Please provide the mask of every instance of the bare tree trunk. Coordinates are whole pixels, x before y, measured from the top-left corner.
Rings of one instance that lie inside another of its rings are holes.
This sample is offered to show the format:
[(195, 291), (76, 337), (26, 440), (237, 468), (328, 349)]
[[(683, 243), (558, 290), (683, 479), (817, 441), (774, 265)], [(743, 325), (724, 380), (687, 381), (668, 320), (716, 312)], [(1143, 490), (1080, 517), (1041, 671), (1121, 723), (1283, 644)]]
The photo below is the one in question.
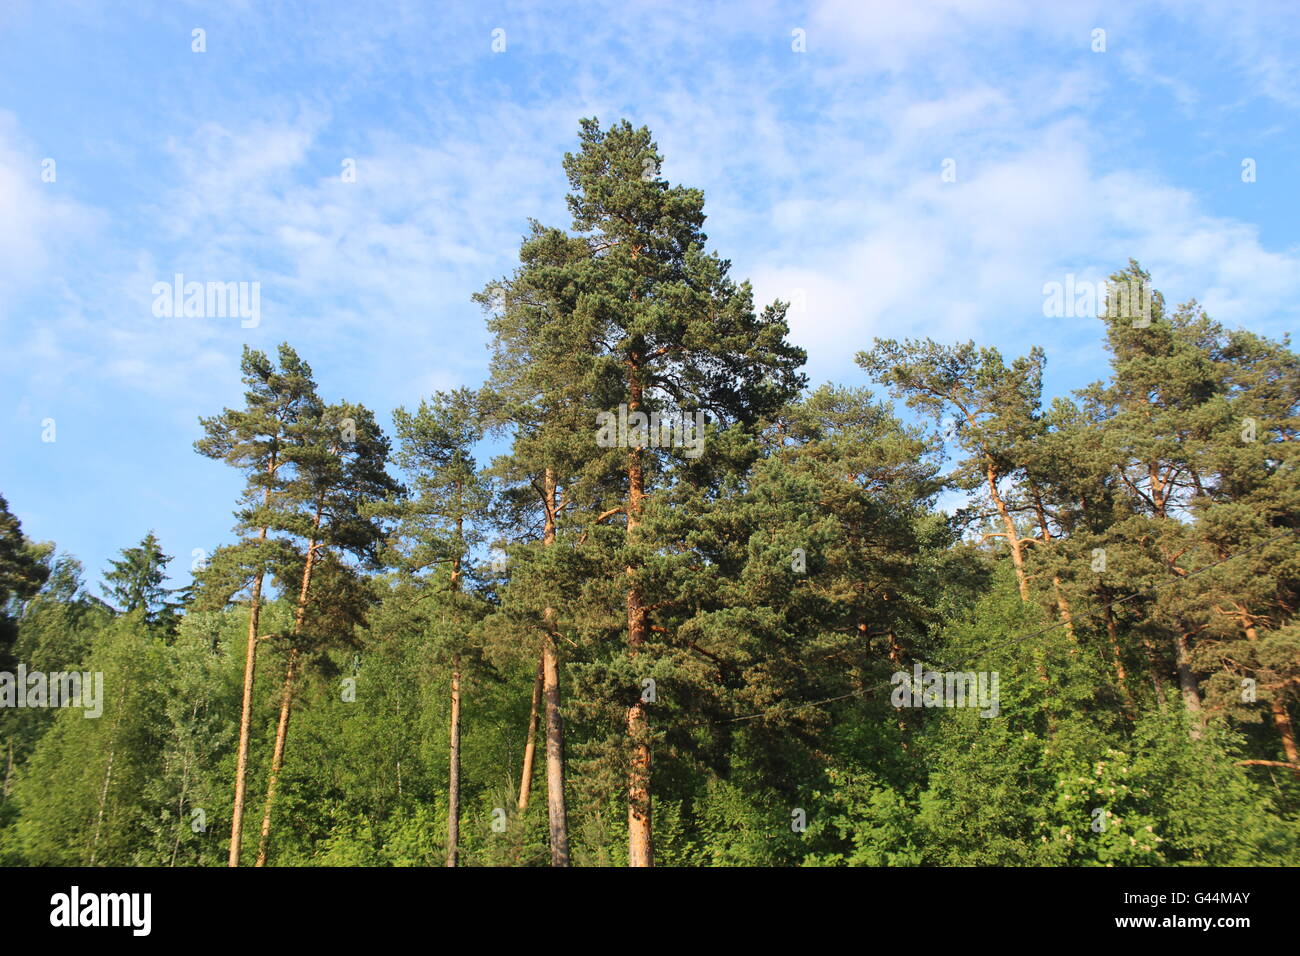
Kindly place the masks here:
[[(653, 867), (653, 840), (651, 787), (651, 751), (648, 738), (648, 723), (643, 703), (639, 697), (627, 713), (627, 731), (631, 749), (628, 784), (629, 867)], [(635, 658), (643, 644), (648, 630), (648, 615), (639, 589), (635, 583), (636, 566), (630, 565), (626, 568), (629, 580), (627, 596), (628, 643), (631, 656)], [(628, 539), (633, 538), (639, 525), (644, 488), (644, 475), (640, 446), (629, 449), (628, 466), (629, 491), (626, 526)], [(633, 370), (628, 407), (629, 417), (641, 408), (642, 388)]]
[(1030, 598), (1024, 564), (1023, 545), (1017, 531), (1013, 517), (997, 488), (997, 476), (991, 458), (986, 465), (986, 478), (990, 494), (1003, 523), (1006, 539), (1009, 547), (1022, 601), (1028, 602)]
[[(1070, 654), (1077, 655), (1077, 641), (1071, 608), (1062, 586), (1059, 575), (1054, 574), (1052, 580), (1059, 615), (1072, 645)], [(1029, 485), (1040, 530), (1039, 540), (1044, 547), (1050, 546), (1052, 539), (1046, 508), (1036, 484), (1031, 479)]]
[[(556, 640), (555, 609), (549, 606), (543, 610), (547, 633), (544, 640), (542, 655), (542, 674), (546, 721), (546, 748), (549, 833), (553, 866), (568, 866), (570, 861), (567, 818), (561, 698)], [(547, 548), (555, 543), (558, 508), (555, 471), (547, 467), (544, 476), (544, 506), (546, 517), (543, 541)]]
[(282, 695), (275, 742), (260, 834), (258, 853), (254, 866), (261, 867), (266, 865), (268, 851), (273, 807), (277, 792), (278, 778), (283, 765), (283, 761), (295, 687), (298, 648), (290, 648), (289, 656), (282, 688)]
[[(1300, 766), (1300, 752), (1297, 748), (1297, 740), (1292, 722), (1284, 702), (1279, 695), (1274, 695), (1270, 701), (1270, 710), (1282, 740), (1284, 752), (1289, 763), (1296, 766)], [(1300, 771), (1294, 771), (1299, 778)]]
[(1164, 684), (1160, 674), (1160, 665), (1155, 646), (1149, 636), (1143, 634), (1142, 641), (1148, 661), (1151, 675), (1161, 711), (1165, 711), (1165, 695)]
[(245, 802), (252, 713), (252, 703), (255, 680), (255, 667), (261, 591), (264, 577), (259, 572), (254, 580), (245, 658), (243, 694), (242, 698), (231, 836), (228, 860), (228, 866), (238, 867), (242, 841), (242, 832)]
[(105, 814), (107, 797), (109, 791), (115, 755), (115, 750), (110, 750), (106, 766), (106, 771), (98, 805), (95, 831), (93, 836), (89, 864), (93, 866), (96, 861), (98, 844), (102, 830), (102, 826)]
[[(1287, 760), (1291, 765), (1300, 765), (1300, 749), (1298, 749), (1295, 731), (1283, 697), (1280, 690), (1270, 698), (1270, 711), (1275, 725), (1280, 735)], [(1258, 634), (1253, 617), (1248, 612), (1245, 606), (1238, 604), (1236, 606), (1241, 624), (1248, 640), (1254, 642), (1258, 640)], [(1300, 778), (1300, 772), (1293, 768), (1292, 772)]]
[(1114, 671), (1126, 705), (1126, 709), (1131, 711), (1133, 707), (1132, 697), (1127, 686), (1126, 671), (1123, 662), (1116, 621), (1109, 600), (1109, 593), (1102, 595), (1108, 601), (1105, 605), (1104, 614), (1108, 640), (1112, 649)]
[(1071, 654), (1077, 654), (1077, 640), (1070, 606), (1061, 584), (1059, 576), (1053, 576), (1053, 585), (1057, 600), (1058, 611), (1071, 644), (1076, 645), (1071, 648)]
[[(254, 577), (251, 595), (250, 613), (246, 647), (234, 799), (232, 813), (232, 825), (228, 859), (228, 866), (238, 867), (241, 850), (243, 822), (246, 799), (246, 791), (255, 673), (255, 668), (261, 597), (264, 574), (259, 570)], [(262, 526), (258, 539), (260, 543), (266, 540), (268, 529)], [(269, 503), (269, 488), (264, 491), (264, 507)], [(267, 471), (274, 473), (275, 461), (273, 457)]]
[(1190, 662), (1189, 634), (1180, 628), (1175, 642), (1176, 662), (1176, 670), (1186, 709), (1193, 719), (1190, 735), (1194, 741), (1202, 738), (1203, 719), (1202, 704), (1199, 689)]
[[(178, 798), (176, 832), (171, 859), (169, 865), (175, 867), (181, 841), (185, 801), (188, 791), (190, 772), (192, 766), (190, 754), (186, 753), (182, 766), (182, 775), (180, 791)], [(191, 721), (195, 720), (199, 711), (199, 704), (196, 700), (191, 711)]]
[[(448, 838), (445, 866), (455, 868), (459, 863), (459, 831), (461, 764), (461, 679), (462, 661), (460, 650), (453, 653), (450, 693), (451, 706), (449, 728)], [(453, 594), (461, 590), (462, 556), (458, 555), (451, 561), (450, 588)], [(456, 518), (457, 540), (463, 540), (464, 515)], [(461, 492), (461, 484), (459, 480), (455, 484), (458, 499)]]
[(291, 639), (294, 643), (290, 648), (282, 692), (282, 698), (270, 775), (268, 781), (256, 866), (260, 867), (266, 864), (273, 807), (287, 739), (287, 733), (295, 688), (299, 650), (297, 643), (303, 628), (317, 549), (316, 535), (321, 524), (324, 502), (318, 499), (313, 527), (313, 536), (309, 539)]
[(446, 867), (455, 867), (458, 863), (460, 784), (460, 727), (461, 705), (460, 676), (461, 660), (457, 654), (453, 660), (453, 668), (451, 678), (451, 704), (450, 727), (448, 829), (448, 837)]
[(524, 811), (527, 807), (530, 795), (535, 763), (537, 729), (539, 721), (544, 674), (544, 661), (540, 659), (537, 666), (531, 704), (517, 806), (518, 811)]
[(557, 659), (554, 644), (548, 639), (543, 651), (545, 705), (547, 722), (546, 733), (548, 811), (552, 866), (568, 867), (570, 855), (567, 827), (567, 813), (564, 776), (563, 732)]
[[(106, 811), (107, 798), (110, 788), (115, 755), (115, 747), (109, 751), (104, 780), (99, 799), (95, 831), (93, 836), (89, 864), (94, 866), (97, 856), (97, 850)], [(123, 684), (115, 701), (114, 709), (115, 717), (111, 739), (116, 742), (123, 715), (123, 703), (125, 699), (125, 685)]]

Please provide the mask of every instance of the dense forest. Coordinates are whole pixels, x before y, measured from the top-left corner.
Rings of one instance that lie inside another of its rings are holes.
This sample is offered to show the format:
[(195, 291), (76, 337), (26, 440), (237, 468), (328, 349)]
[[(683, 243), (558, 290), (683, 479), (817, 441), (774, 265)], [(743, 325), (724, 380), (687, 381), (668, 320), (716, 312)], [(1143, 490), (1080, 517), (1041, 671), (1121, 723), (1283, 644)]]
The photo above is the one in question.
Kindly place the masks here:
[[(170, 558), (151, 532), (92, 585), (76, 558), (28, 537), (0, 498), (0, 671), (4, 671), (0, 863), (8, 865), (1300, 865), (1300, 760), (1294, 724), (1300, 687), (1300, 359), (1288, 343), (1220, 325), (1194, 301), (1173, 308), (1155, 291), (1096, 302), (1098, 343), (1109, 355), (1109, 376), (1069, 396), (1043, 396), (1044, 351), (1006, 359), (994, 348), (903, 338), (857, 343), (858, 381), (812, 386), (781, 301), (759, 308), (726, 259), (706, 249), (702, 192), (666, 182), (648, 130), (587, 120), (565, 161), (571, 229), (531, 223), (512, 275), (490, 279), (476, 295), (492, 341), (488, 380), (394, 410), (387, 430), (372, 409), (332, 397), (296, 348), (243, 351), (244, 405), (215, 410), (196, 425), (194, 450), (244, 481), (239, 500), (191, 503), (235, 515), (230, 541), (193, 560), (193, 584), (169, 589)], [(97, 708), (46, 705), (57, 674), (103, 675)], [(1132, 261), (1113, 274), (1110, 289), (1150, 289), (1150, 276)], [(33, 674), (51, 675), (43, 697), (32, 697)]]

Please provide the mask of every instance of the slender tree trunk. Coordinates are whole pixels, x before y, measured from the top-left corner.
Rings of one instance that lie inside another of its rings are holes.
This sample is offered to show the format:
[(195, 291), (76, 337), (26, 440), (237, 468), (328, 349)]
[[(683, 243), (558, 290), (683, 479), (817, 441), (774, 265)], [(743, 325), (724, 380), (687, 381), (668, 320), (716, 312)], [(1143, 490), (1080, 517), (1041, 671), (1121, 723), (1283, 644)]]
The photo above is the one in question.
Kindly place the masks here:
[[(89, 861), (89, 865), (94, 865), (97, 858), (97, 852), (106, 810), (107, 798), (109, 793), (115, 756), (115, 747), (109, 751), (104, 780), (99, 799), (95, 831), (93, 836)], [(123, 704), (125, 697), (125, 685), (123, 685), (115, 701), (115, 717), (111, 739), (116, 742), (123, 717)]]
[(1175, 643), (1176, 661), (1176, 670), (1186, 709), (1193, 719), (1190, 735), (1195, 740), (1201, 739), (1203, 719), (1201, 696), (1190, 662), (1189, 634), (1180, 627)]
[[(639, 697), (627, 712), (627, 731), (631, 748), (628, 783), (629, 867), (653, 867), (653, 840), (651, 786), (651, 751), (648, 739), (648, 723), (643, 702)], [(636, 658), (648, 632), (648, 615), (639, 589), (635, 583), (636, 567), (630, 563), (626, 570), (629, 580), (627, 595), (628, 643), (631, 657)], [(629, 449), (627, 473), (629, 482), (627, 516), (627, 538), (633, 539), (639, 526), (644, 487), (644, 473), (640, 446)], [(628, 411), (629, 417), (641, 408), (642, 390), (635, 367), (632, 374)]]
[[(1283, 699), (1278, 695), (1274, 695), (1270, 701), (1270, 710), (1282, 740), (1284, 752), (1288, 762), (1295, 766), (1300, 766), (1300, 751), (1297, 747), (1297, 741), (1293, 725)], [(1300, 771), (1293, 771), (1299, 779)]]
[(115, 755), (115, 750), (109, 751), (104, 781), (99, 798), (95, 831), (93, 837), (89, 861), (89, 865), (94, 865), (96, 861), (98, 845), (106, 809), (106, 803), (110, 785)]
[[(460, 755), (461, 733), (461, 677), (462, 659), (458, 649), (453, 655), (450, 689), (451, 708), (449, 726), (448, 832), (446, 860), (446, 867), (457, 867), (459, 858), (459, 830), (461, 767)], [(458, 555), (452, 561), (450, 577), (450, 590), (455, 594), (461, 590), (462, 556)], [(456, 519), (457, 541), (463, 541), (463, 527), (464, 521), (463, 512)], [(461, 482), (457, 480), (455, 486), (458, 502), (462, 491)]]
[(320, 527), (324, 503), (318, 499), (311, 538), (307, 549), (291, 639), (293, 643), (290, 648), (282, 691), (281, 705), (277, 727), (276, 738), (264, 809), (256, 866), (261, 867), (266, 864), (273, 807), (276, 794), (279, 774), (283, 764), (289, 722), (296, 684), (299, 650), (297, 643), (303, 628), (317, 549), (316, 535)]
[[(1054, 574), (1052, 580), (1059, 615), (1072, 645), (1070, 654), (1077, 655), (1077, 641), (1071, 608), (1058, 575)], [(1039, 540), (1044, 547), (1050, 546), (1052, 539), (1047, 513), (1041, 494), (1036, 484), (1031, 479), (1029, 485), (1040, 530)]]
[(258, 573), (254, 580), (245, 658), (243, 694), (242, 698), (231, 836), (228, 860), (228, 866), (237, 868), (241, 851), (251, 725), (260, 598), (263, 579), (262, 573)]
[[(542, 659), (542, 674), (546, 724), (546, 742), (548, 813), (549, 832), (553, 866), (568, 866), (570, 859), (568, 832), (561, 703), (554, 608), (548, 606), (544, 612), (547, 633), (543, 644)], [(558, 511), (555, 471), (547, 467), (544, 476), (544, 506), (546, 517), (543, 542), (546, 547), (554, 546), (556, 534), (556, 518)]]
[(1148, 473), (1151, 491), (1151, 499), (1155, 516), (1164, 519), (1167, 515), (1167, 509), (1169, 488), (1156, 463), (1150, 463), (1148, 467)]
[(570, 861), (564, 772), (563, 727), (560, 709), (560, 693), (557, 656), (553, 642), (548, 638), (543, 650), (544, 686), (546, 717), (546, 741), (548, 813), (552, 866), (567, 867)]
[(458, 863), (460, 793), (460, 732), (461, 700), (460, 677), (461, 660), (459, 655), (454, 655), (451, 679), (451, 697), (449, 769), (448, 837), (446, 867), (456, 867)]
[[(1069, 639), (1073, 645), (1077, 645), (1077, 641), (1071, 609), (1061, 583), (1059, 576), (1053, 575), (1053, 585), (1057, 601), (1058, 611)], [(1071, 654), (1077, 654), (1077, 646), (1071, 648)]]
[(1116, 621), (1109, 600), (1109, 594), (1104, 592), (1103, 597), (1106, 601), (1104, 615), (1107, 634), (1113, 657), (1113, 665), (1118, 685), (1121, 690), (1127, 710), (1131, 711), (1133, 707), (1133, 701), (1127, 686), (1126, 671), (1123, 662)]
[(536, 741), (544, 678), (544, 661), (539, 658), (532, 695), (522, 770), (517, 805), (518, 811), (524, 811), (527, 807), (530, 795), (535, 762)]
[(267, 859), (273, 807), (277, 791), (278, 779), (282, 767), (294, 694), (298, 659), (298, 648), (290, 648), (282, 689), (281, 703), (277, 725), (277, 729), (260, 833), (258, 852), (255, 866), (264, 868)]
[[(896, 633), (891, 629), (887, 635), (889, 646), (889, 659), (897, 671), (905, 671), (902, 656), (902, 648), (898, 641)], [(899, 710), (897, 725), (901, 733), (907, 735), (907, 723), (904, 717), (903, 709)], [(899, 740), (902, 748), (906, 753), (910, 749), (905, 736)], [(864, 627), (860, 625), (860, 632)], [(884, 600), (888, 600), (887, 594)]]
[[(243, 822), (246, 799), (246, 791), (255, 673), (257, 641), (260, 618), (260, 606), (264, 575), (260, 568), (254, 577), (251, 595), (250, 613), (246, 647), (239, 739), (237, 755), (235, 789), (232, 816), (232, 825), (228, 859), (228, 866), (238, 867), (241, 850)], [(266, 540), (268, 527), (261, 527), (258, 539), (260, 543)], [(264, 491), (264, 508), (269, 502), (269, 488)], [(273, 458), (267, 472), (274, 473), (275, 463)]]
[[(1294, 765), (1300, 765), (1300, 751), (1297, 747), (1296, 733), (1281, 692), (1274, 694), (1270, 699), (1270, 710), (1272, 718), (1281, 738), (1285, 755), (1288, 762)], [(1254, 619), (1244, 605), (1238, 604), (1236, 606), (1242, 627), (1248, 640), (1254, 642), (1259, 639)], [(1300, 771), (1293, 770), (1297, 777), (1300, 777)]]
[(997, 488), (997, 475), (991, 458), (986, 464), (986, 478), (990, 494), (1003, 523), (1006, 539), (1009, 546), (1020, 594), (1023, 601), (1028, 602), (1030, 598), (1024, 564), (1023, 545), (1019, 537), (1013, 517)]
[(1154, 687), (1161, 711), (1165, 711), (1165, 693), (1163, 680), (1161, 676), (1159, 659), (1155, 646), (1149, 636), (1143, 634), (1142, 641), (1146, 654)]

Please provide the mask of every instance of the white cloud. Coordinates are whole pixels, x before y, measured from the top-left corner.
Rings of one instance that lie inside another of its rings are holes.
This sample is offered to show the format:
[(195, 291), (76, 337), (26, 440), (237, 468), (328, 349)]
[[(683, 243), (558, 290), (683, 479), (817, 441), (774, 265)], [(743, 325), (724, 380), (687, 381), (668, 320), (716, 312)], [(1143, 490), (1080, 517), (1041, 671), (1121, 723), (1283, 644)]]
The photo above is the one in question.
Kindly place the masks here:
[[(103, 218), (93, 209), (70, 197), (68, 183), (70, 169), (64, 165), (61, 178), (58, 157), (46, 157), (22, 137), (15, 114), (0, 109), (0, 321), (14, 308), (17, 297), (40, 283), (53, 281), (59, 272), (60, 260), (73, 242), (91, 236)], [(47, 168), (52, 171), (54, 182), (43, 181), (42, 176)], [(46, 159), (53, 160), (53, 167), (42, 165)]]

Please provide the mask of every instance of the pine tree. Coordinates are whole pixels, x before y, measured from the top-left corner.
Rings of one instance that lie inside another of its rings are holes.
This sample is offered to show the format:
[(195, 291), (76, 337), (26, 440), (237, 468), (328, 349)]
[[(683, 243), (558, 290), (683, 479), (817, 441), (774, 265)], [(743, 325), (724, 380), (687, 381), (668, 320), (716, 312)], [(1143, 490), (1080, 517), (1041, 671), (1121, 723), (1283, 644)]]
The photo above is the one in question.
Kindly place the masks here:
[(199, 419), (206, 435), (194, 443), (196, 451), (208, 457), (221, 460), (240, 470), (246, 478), (236, 529), (243, 537), (239, 544), (218, 551), (204, 577), (209, 586), (224, 591), (223, 600), (247, 586), (249, 590), (249, 613), (229, 857), (229, 866), (237, 866), (241, 854), (257, 649), (264, 580), (276, 561), (284, 560), (283, 547), (268, 538), (285, 484), (282, 470), (289, 464), (285, 450), (291, 428), (320, 414), (321, 404), (309, 367), (286, 342), (279, 347), (279, 368), (261, 352), (245, 347), (240, 365), (246, 390), (244, 409), (226, 409), (217, 416)]
[(285, 637), (287, 648), (274, 747), (269, 771), (256, 866), (267, 862), (274, 804), (285, 755), (290, 718), (303, 667), (311, 654), (327, 642), (339, 639), (355, 622), (355, 615), (347, 614), (339, 627), (336, 616), (323, 613), (313, 605), (313, 576), (319, 566), (334, 572), (335, 606), (350, 607), (357, 600), (346, 592), (364, 590), (365, 583), (338, 563), (326, 563), (340, 552), (350, 554), (365, 566), (377, 568), (384, 529), (373, 507), (399, 492), (401, 486), (386, 472), (390, 445), (369, 409), (353, 403), (341, 402), (323, 407), (318, 415), (302, 416), (287, 429), (282, 456), (293, 468), (281, 491), (282, 508), (268, 515), (270, 527), (299, 543), (295, 564), (299, 571), (292, 629)]
[(959, 461), (955, 478), (961, 488), (985, 493), (1003, 530), (985, 533), (984, 538), (1002, 537), (1008, 546), (1022, 599), (1030, 601), (1029, 579), (1025, 568), (1026, 537), (1015, 519), (1030, 506), (1009, 497), (1005, 485), (1023, 471), (1029, 444), (1037, 432), (1044, 352), (1038, 348), (1007, 365), (995, 348), (977, 348), (973, 342), (947, 348), (931, 340), (900, 342), (877, 339), (872, 350), (858, 354), (858, 363), (913, 408), (929, 414), (968, 455)]
[[(494, 334), (492, 376), (483, 393), (483, 417), (489, 428), (511, 435), (511, 453), (495, 460), (492, 471), (502, 484), (498, 523), (504, 535), (519, 541), (538, 538), (545, 549), (557, 544), (563, 510), (573, 513), (581, 500), (582, 470), (595, 456), (589, 443), (583, 440), (590, 417), (594, 366), (583, 359), (589, 352), (589, 337), (577, 314), (591, 252), (586, 242), (534, 223), (520, 250), (521, 266), (509, 280), (491, 284), (475, 298), (489, 311), (488, 327)], [(557, 608), (529, 587), (529, 575), (512, 577), (504, 598), (512, 624), (506, 640), (517, 640), (517, 630), (539, 632), (540, 649), (534, 695), (545, 711), (547, 801), (553, 866), (568, 866), (569, 852)], [(525, 809), (531, 779), (537, 706), (531, 711), (518, 808)], [(555, 573), (551, 567), (541, 577)]]
[[(730, 263), (705, 251), (703, 196), (699, 190), (670, 185), (659, 176), (662, 160), (648, 130), (623, 121), (604, 131), (595, 119), (582, 120), (579, 152), (565, 155), (564, 166), (572, 191), (567, 199), (575, 231), (589, 244), (591, 272), (578, 308), (579, 322), (594, 333), (587, 342), (587, 356), (598, 371), (600, 390), (595, 397), (611, 416), (625, 411), (628, 422), (646, 424), (610, 441), (604, 467), (618, 475), (625, 532), (626, 638), (629, 658), (635, 660), (650, 635), (651, 611), (644, 598), (643, 566), (647, 551), (639, 533), (645, 499), (658, 480), (663, 434), (649, 435), (651, 424), (699, 412), (719, 426), (753, 422), (802, 388), (804, 353), (786, 342), (785, 304), (777, 303), (755, 315), (749, 284), (735, 284), (728, 276)], [(653, 835), (651, 819), (651, 744), (645, 704), (638, 696), (627, 709), (629, 865), (653, 866)]]
[[(1187, 710), (1195, 716), (1191, 732), (1199, 736), (1204, 718), (1202, 696), (1194, 665), (1194, 648), (1201, 626), (1186, 606), (1187, 590), (1171, 586), (1190, 571), (1180, 560), (1189, 552), (1188, 528), (1180, 519), (1188, 514), (1193, 499), (1202, 493), (1208, 476), (1200, 474), (1188, 454), (1190, 447), (1211, 437), (1216, 425), (1202, 418), (1222, 386), (1208, 343), (1214, 336), (1212, 322), (1192, 304), (1167, 312), (1162, 294), (1150, 289), (1150, 275), (1133, 261), (1111, 277), (1112, 287), (1103, 315), (1112, 370), (1112, 379), (1081, 391), (1089, 417), (1105, 423), (1098, 436), (1133, 517), (1110, 526), (1108, 537), (1123, 559), (1117, 566), (1110, 544), (1106, 549), (1108, 566), (1122, 576), (1126, 587), (1148, 591), (1159, 587), (1155, 597), (1142, 602), (1153, 625), (1158, 629), (1150, 655), (1154, 664), (1162, 657), (1156, 649), (1162, 642), (1172, 655), (1174, 672)], [(1146, 290), (1137, 295), (1120, 296), (1123, 289)]]
[(465, 587), (471, 550), (482, 543), (481, 525), (489, 505), (489, 492), (472, 455), (472, 446), (481, 436), (475, 396), (465, 388), (449, 393), (438, 393), (412, 413), (400, 408), (393, 413), (399, 444), (397, 461), (412, 478), (412, 494), (395, 509), (400, 521), (395, 533), (403, 546), (399, 565), (408, 573), (432, 571), (432, 577), (425, 581), (427, 594), (442, 612), (434, 635), (435, 645), (450, 658), (450, 699), (447, 867), (458, 865), (460, 843), (462, 674), (470, 648), (469, 633), (484, 607)]

